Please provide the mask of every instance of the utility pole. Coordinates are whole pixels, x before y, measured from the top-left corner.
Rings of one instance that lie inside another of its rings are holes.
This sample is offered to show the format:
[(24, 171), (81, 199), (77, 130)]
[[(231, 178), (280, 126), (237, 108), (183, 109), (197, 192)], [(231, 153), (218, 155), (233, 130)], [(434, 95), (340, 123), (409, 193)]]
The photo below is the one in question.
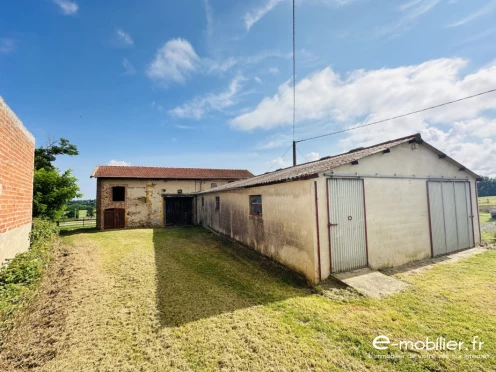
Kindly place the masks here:
[(292, 13), (293, 19), (293, 30), (292, 28), (293, 34), (293, 166), (297, 166), (296, 149), (295, 133), (296, 111), (296, 85), (295, 87), (296, 82), (295, 78), (296, 68), (295, 42), (295, 0), (293, 0), (292, 5), (293, 15)]
[(297, 165), (296, 148), (296, 141), (293, 141), (293, 166), (296, 166)]

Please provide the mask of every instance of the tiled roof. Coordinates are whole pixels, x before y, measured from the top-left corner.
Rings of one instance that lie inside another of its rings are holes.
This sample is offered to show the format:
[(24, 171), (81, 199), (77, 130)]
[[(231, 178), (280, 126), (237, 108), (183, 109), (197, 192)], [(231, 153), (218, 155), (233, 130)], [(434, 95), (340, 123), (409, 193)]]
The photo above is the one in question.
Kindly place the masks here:
[(194, 168), (181, 168), (159, 167), (131, 166), (97, 166), (90, 177), (103, 178), (129, 178), (152, 179), (210, 179), (214, 180), (223, 179), (231, 179), (236, 180), (250, 178), (254, 175), (247, 170), (235, 169), (216, 169)]
[[(439, 154), (445, 156), (442, 152), (429, 145), (424, 142), (419, 134), (409, 136), (400, 138), (368, 147), (364, 147), (352, 150), (346, 153), (328, 157), (318, 160), (264, 174), (248, 179), (234, 182), (220, 186), (214, 189), (207, 190), (201, 193), (217, 192), (274, 183), (303, 179), (314, 175), (366, 157), (407, 142), (414, 141), (418, 143), (423, 143), (432, 150)], [(464, 167), (463, 166), (447, 156), (445, 158), (460, 167)], [(479, 176), (468, 170), (465, 170), (476, 178), (480, 178)]]

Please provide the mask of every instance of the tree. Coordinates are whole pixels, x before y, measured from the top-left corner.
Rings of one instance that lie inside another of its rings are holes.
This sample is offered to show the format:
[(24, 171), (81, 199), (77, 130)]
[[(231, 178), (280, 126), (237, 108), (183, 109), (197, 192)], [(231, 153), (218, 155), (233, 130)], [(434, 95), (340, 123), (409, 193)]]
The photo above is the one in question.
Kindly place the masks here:
[(89, 217), (93, 217), (94, 213), (94, 208), (92, 207), (88, 207), (87, 210), (87, 216)]
[(483, 180), (478, 182), (477, 186), (478, 188), (478, 195), (481, 196), (496, 196), (496, 178), (484, 177), (483, 176)]
[(74, 156), (79, 154), (76, 146), (70, 143), (68, 139), (61, 138), (55, 141), (49, 138), (48, 144), (44, 147), (37, 148), (35, 151), (35, 170), (44, 169), (56, 169), (52, 163), (56, 160), (56, 155), (65, 155)]
[(51, 163), (55, 160), (57, 155), (68, 155), (73, 156), (78, 154), (77, 147), (71, 143), (66, 139), (61, 138), (59, 141), (49, 141), (49, 145), (35, 149), (35, 167), (33, 191), (33, 216), (55, 220), (61, 218), (64, 213), (66, 203), (71, 200), (82, 195), (78, 193), (77, 179), (71, 173), (71, 169), (62, 173)]

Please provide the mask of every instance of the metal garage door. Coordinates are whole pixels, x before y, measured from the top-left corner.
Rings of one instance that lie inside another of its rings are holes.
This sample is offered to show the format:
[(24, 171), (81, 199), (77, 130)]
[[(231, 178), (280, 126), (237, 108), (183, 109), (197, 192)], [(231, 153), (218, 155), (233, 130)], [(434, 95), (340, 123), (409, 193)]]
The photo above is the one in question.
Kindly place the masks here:
[(330, 249), (331, 253), (331, 271), (335, 273), (359, 268), (367, 266), (366, 224), (365, 219), (363, 184), (362, 179), (329, 179), (329, 224), (331, 245)]
[(470, 190), (470, 186), (468, 182), (437, 181), (428, 181), (428, 189), (430, 220), (431, 227), (433, 256), (437, 256), (447, 254), (474, 246), (473, 235), (473, 217), (471, 207)]

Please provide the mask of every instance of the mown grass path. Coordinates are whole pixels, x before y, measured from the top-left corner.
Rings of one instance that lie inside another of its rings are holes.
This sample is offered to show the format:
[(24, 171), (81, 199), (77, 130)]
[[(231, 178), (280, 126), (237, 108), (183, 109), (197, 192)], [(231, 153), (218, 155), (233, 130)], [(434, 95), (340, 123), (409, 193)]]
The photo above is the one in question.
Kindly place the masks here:
[[(31, 368), (46, 371), (85, 371), (250, 370), (294, 371), (309, 370), (404, 370), (459, 371), (496, 370), (496, 250), (455, 263), (437, 266), (415, 275), (401, 274), (397, 277), (411, 283), (407, 291), (380, 301), (361, 297), (339, 286), (330, 289), (330, 300), (280, 267), (246, 249), (219, 238), (200, 228), (140, 229), (105, 232), (86, 231), (65, 236), (63, 240), (64, 247), (31, 310), (11, 335), (0, 355), (0, 370)], [(372, 340), (379, 335), (387, 335), (393, 341), (434, 339), (440, 336), (468, 343), (476, 336), (485, 343), (481, 351), (399, 353), (394, 347), (384, 351), (373, 349)], [(375, 359), (374, 355), (387, 353), (404, 355), (399, 359)], [(466, 359), (467, 354), (489, 357), (482, 359)]]

